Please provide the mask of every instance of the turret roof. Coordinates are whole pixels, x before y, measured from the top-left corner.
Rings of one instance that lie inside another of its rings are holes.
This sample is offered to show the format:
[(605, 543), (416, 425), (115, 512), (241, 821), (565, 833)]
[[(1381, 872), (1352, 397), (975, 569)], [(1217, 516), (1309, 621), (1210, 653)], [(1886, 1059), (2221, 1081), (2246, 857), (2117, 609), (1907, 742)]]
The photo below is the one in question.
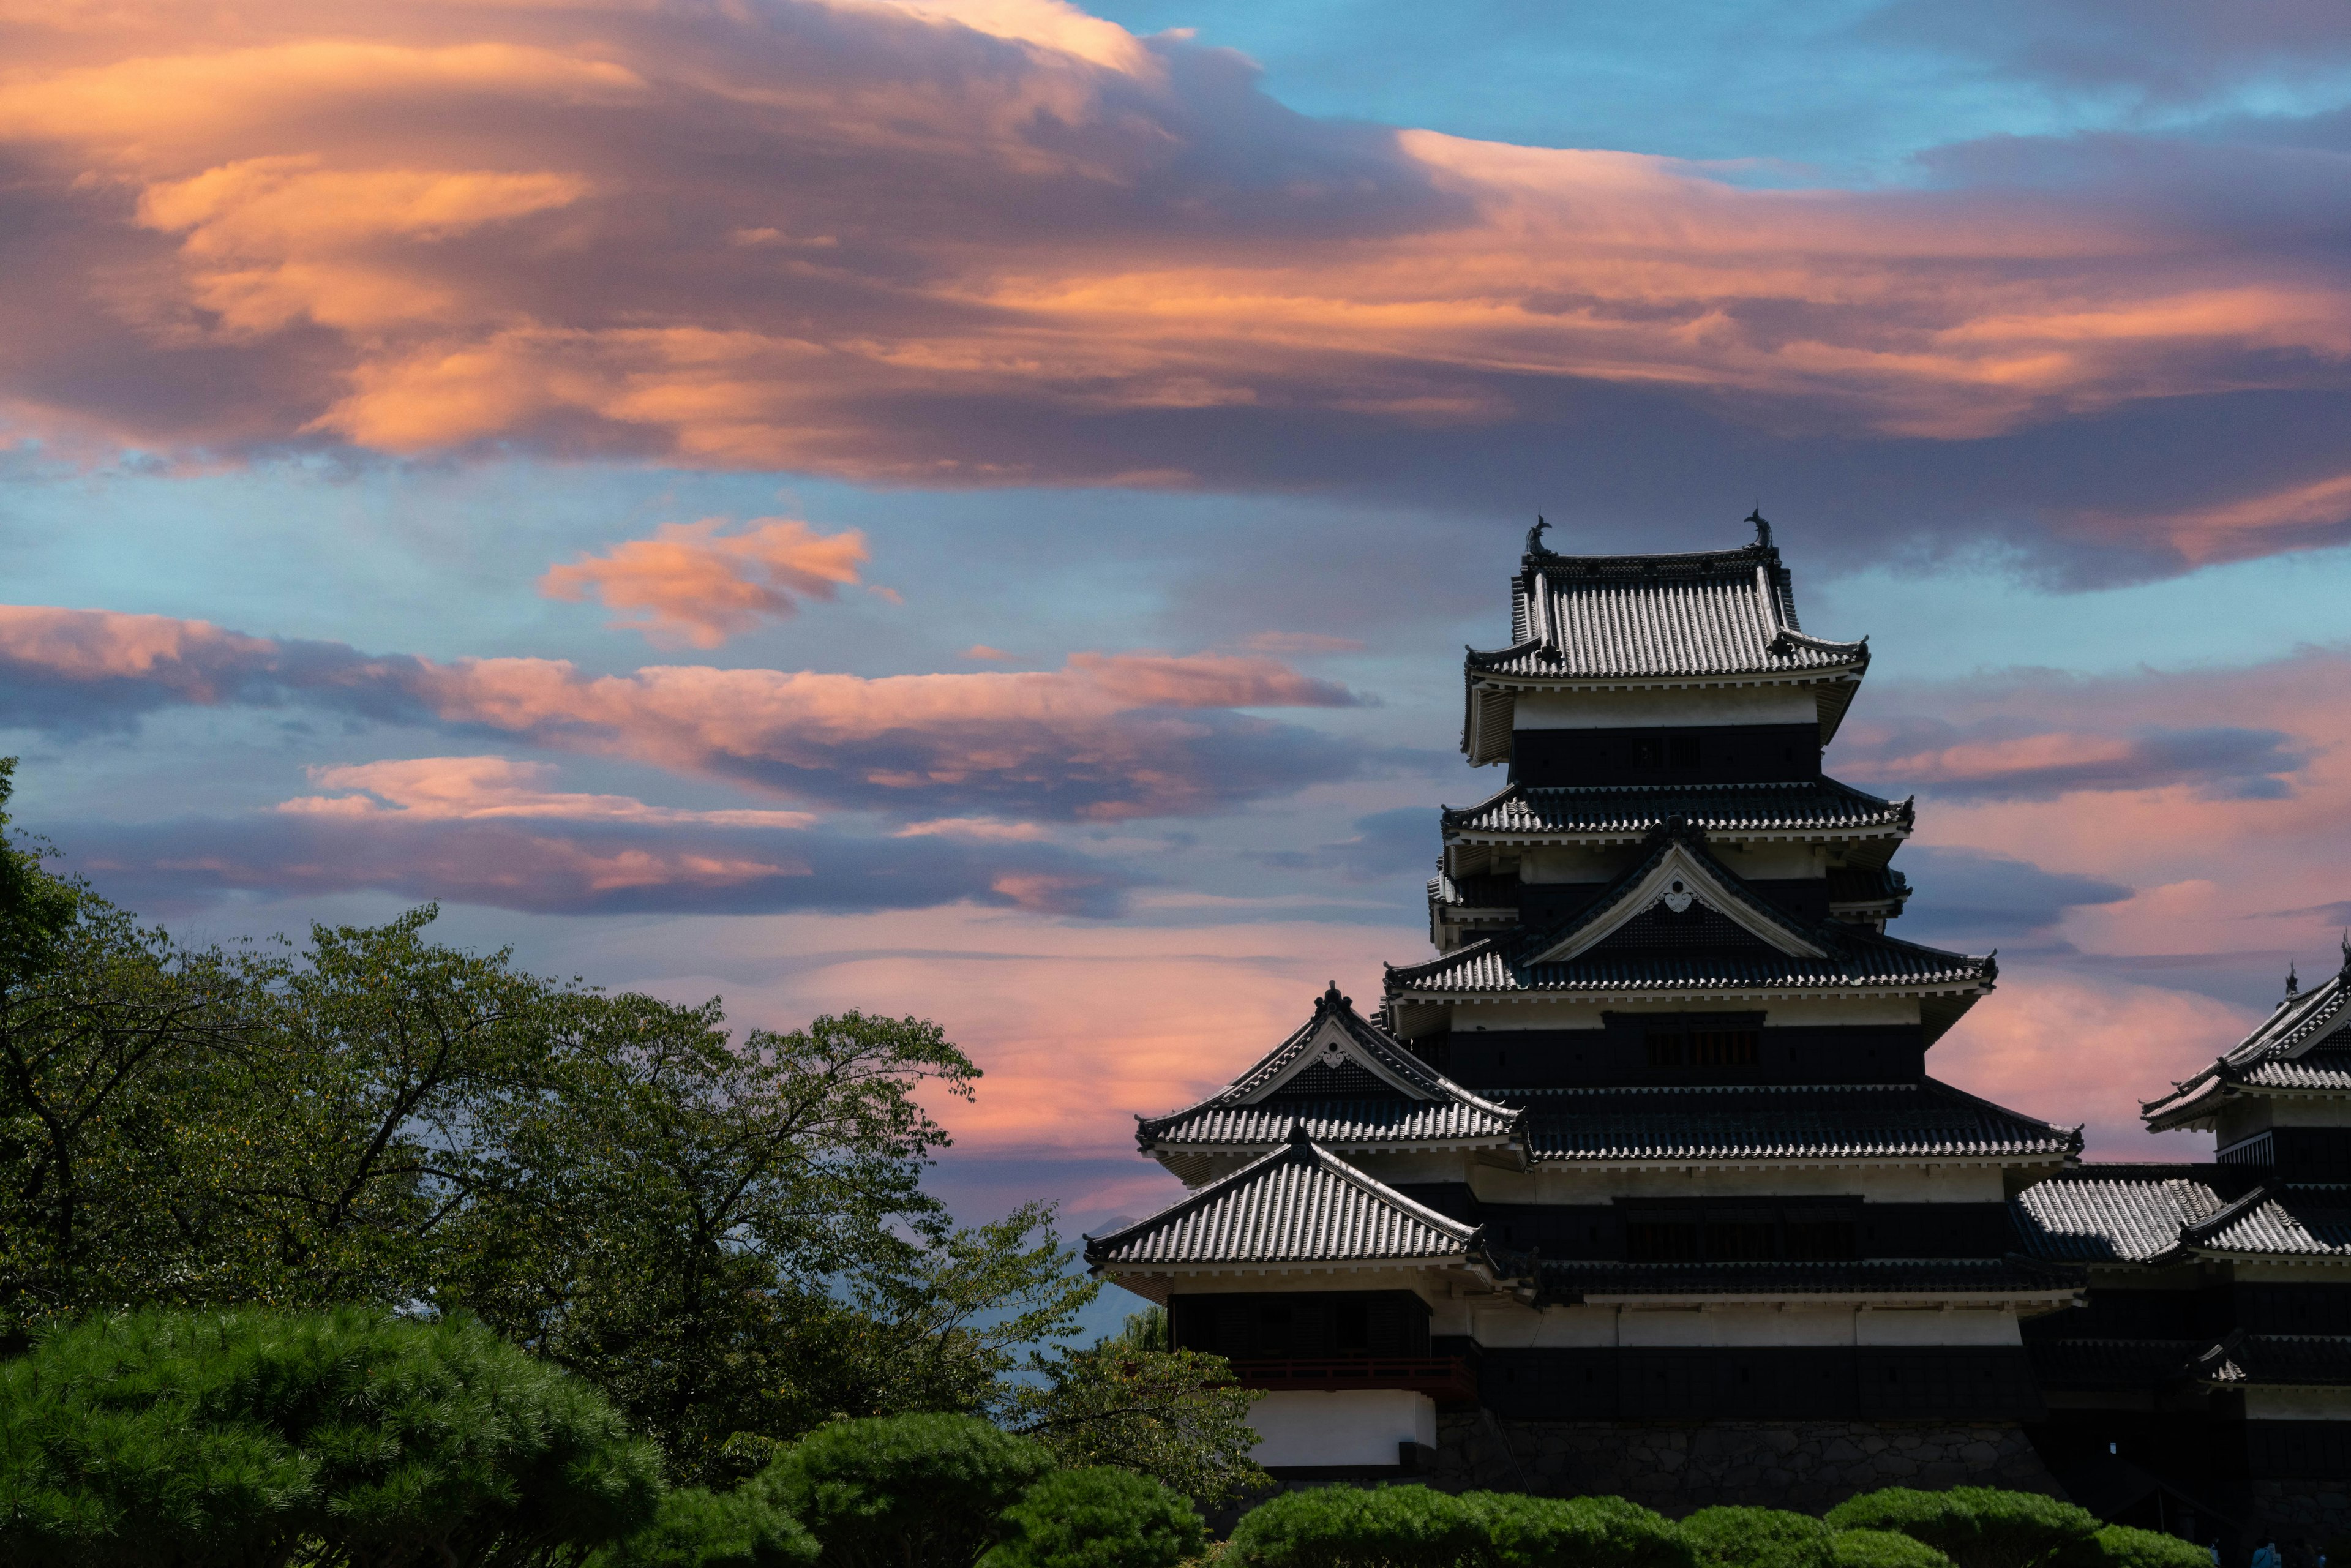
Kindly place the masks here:
[(2344, 968), (2307, 992), (2290, 993), (2252, 1033), (2196, 1074), (2175, 1084), (2171, 1092), (2143, 1103), (2141, 1114), (2151, 1131), (2161, 1131), (2206, 1122), (2222, 1100), (2239, 1092), (2338, 1092), (2351, 1090), (2351, 945), (2346, 945)]
[(1468, 1260), (1479, 1241), (1480, 1228), (1450, 1218), (1371, 1177), (1316, 1144), (1301, 1124), (1280, 1148), (1152, 1216), (1087, 1242), (1086, 1260), (1097, 1269), (1387, 1262), (1414, 1265)]
[(1156, 1118), (1139, 1118), (1135, 1135), (1142, 1149), (1175, 1166), (1186, 1152), (1245, 1153), (1276, 1146), (1301, 1125), (1321, 1145), (1350, 1148), (1491, 1147), (1513, 1143), (1521, 1113), (1473, 1092), (1439, 1073), (1358, 1012), (1333, 984), (1319, 998), (1311, 1019), (1227, 1087), (1188, 1108)]
[[(1469, 703), (1462, 743), (1475, 763), (1507, 756), (1512, 690), (1562, 685), (1733, 681), (1802, 681), (1819, 685), (1822, 740), (1831, 737), (1869, 660), (1866, 642), (1841, 643), (1808, 635), (1799, 626), (1791, 578), (1759, 517), (1758, 542), (1740, 549), (1676, 554), (1569, 556), (1543, 548), (1537, 527), (1512, 585), (1512, 644), (1501, 650), (1468, 650), (1464, 666)], [(1496, 711), (1484, 712), (1481, 687)]]

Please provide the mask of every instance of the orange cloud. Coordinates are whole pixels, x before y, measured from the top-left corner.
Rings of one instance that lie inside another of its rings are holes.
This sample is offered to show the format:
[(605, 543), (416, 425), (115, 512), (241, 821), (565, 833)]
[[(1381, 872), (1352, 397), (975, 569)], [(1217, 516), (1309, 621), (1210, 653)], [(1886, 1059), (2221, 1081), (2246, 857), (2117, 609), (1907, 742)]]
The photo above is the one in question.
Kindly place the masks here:
[(633, 612), (611, 624), (641, 632), (656, 645), (715, 647), (766, 618), (794, 614), (800, 598), (832, 600), (839, 586), (854, 584), (868, 553), (861, 532), (819, 535), (801, 520), (756, 518), (741, 531), (720, 536), (721, 518), (705, 518), (694, 524), (662, 524), (653, 539), (622, 542), (601, 556), (555, 566), (540, 579), (539, 590), (549, 597), (575, 601), (594, 597), (611, 609)]
[[(1266, 99), (1235, 59), (1171, 37), (1141, 38), (1060, 0), (779, 0), (762, 5), (354, 6), (349, 0), (255, 0), (224, 33), (212, 7), (151, 0), (99, 26), (35, 8), (13, 22), (0, 127), (51, 246), (0, 305), (0, 404), (26, 430), (190, 451), (315, 438), (407, 454), (507, 444), (930, 484), (1196, 483), (1195, 468), (1266, 461), (1286, 440), (1137, 452), (1132, 421), (1248, 408), (1268, 428), (1448, 429), (1541, 417), (1562, 388), (1596, 383), (1687, 400), (1786, 432), (1969, 438), (2137, 401), (2260, 389), (2339, 390), (2351, 352), (2351, 287), (2260, 226), (2199, 221), (2196, 191), (2094, 201), (2006, 183), (1868, 192), (1743, 188), (1690, 163), (1626, 152), (1524, 148), (1301, 118)], [(2254, 489), (2172, 515), (2078, 514), (2065, 526), (2199, 553), (2253, 548), (2342, 521), (2333, 480)], [(239, 350), (235, 385), (202, 377), (224, 344)], [(104, 342), (110, 375), (75, 371)]]

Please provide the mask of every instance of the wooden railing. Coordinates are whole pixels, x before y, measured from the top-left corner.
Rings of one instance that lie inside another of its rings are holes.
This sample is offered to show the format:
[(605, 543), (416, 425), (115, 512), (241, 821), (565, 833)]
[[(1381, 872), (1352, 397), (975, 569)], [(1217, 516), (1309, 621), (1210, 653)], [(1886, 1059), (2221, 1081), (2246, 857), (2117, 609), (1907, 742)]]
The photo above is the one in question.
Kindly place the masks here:
[(1236, 1380), (1241, 1386), (1270, 1391), (1326, 1391), (1364, 1389), (1406, 1389), (1425, 1394), (1443, 1404), (1474, 1404), (1477, 1393), (1476, 1376), (1465, 1358), (1455, 1356), (1420, 1357), (1333, 1356), (1311, 1358), (1245, 1359), (1231, 1361)]

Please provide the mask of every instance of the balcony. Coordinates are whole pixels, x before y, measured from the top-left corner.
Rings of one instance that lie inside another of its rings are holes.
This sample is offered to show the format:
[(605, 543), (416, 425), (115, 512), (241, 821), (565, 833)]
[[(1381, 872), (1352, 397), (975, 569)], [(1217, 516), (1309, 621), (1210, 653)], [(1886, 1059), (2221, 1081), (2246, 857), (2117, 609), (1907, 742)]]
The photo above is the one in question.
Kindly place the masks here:
[(1336, 1356), (1332, 1357), (1232, 1360), (1235, 1381), (1243, 1387), (1270, 1391), (1319, 1391), (1405, 1389), (1426, 1395), (1442, 1406), (1474, 1405), (1477, 1396), (1476, 1375), (1464, 1357), (1454, 1356), (1410, 1357)]

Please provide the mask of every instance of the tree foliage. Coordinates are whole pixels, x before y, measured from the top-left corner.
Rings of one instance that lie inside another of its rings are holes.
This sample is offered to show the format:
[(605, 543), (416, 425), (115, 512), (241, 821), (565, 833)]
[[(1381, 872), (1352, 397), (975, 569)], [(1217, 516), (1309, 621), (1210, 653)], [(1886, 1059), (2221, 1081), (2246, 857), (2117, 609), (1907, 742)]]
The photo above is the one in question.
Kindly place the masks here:
[(1258, 1394), (1234, 1386), (1228, 1361), (1196, 1351), (1134, 1350), (1123, 1336), (1086, 1349), (1031, 1354), (1029, 1381), (1008, 1388), (998, 1414), (1010, 1427), (1044, 1444), (1065, 1468), (1112, 1465), (1151, 1477), (1204, 1506), (1211, 1507), (1270, 1485), (1270, 1479), (1249, 1456), (1259, 1436), (1247, 1423), (1248, 1409)]
[[(1337, 1486), (1283, 1493), (1244, 1514), (1229, 1539), (1224, 1559), (1240, 1568), (1454, 1568), (1483, 1563), (1489, 1550), (1489, 1520), (1478, 1501), (1412, 1485), (1373, 1490)], [(1522, 1499), (1532, 1505), (1548, 1500)]]
[(141, 1568), (213, 1563), (517, 1568), (561, 1562), (634, 1531), (653, 1514), (661, 1481), (658, 1456), (593, 1389), (512, 1347), (470, 1319), (423, 1324), (358, 1308), (323, 1314), (147, 1312), (91, 1321), (42, 1337), (31, 1354), (0, 1364), (0, 1557), (30, 1567)]
[(833, 1416), (987, 1407), (1028, 1345), (1066, 1335), (1096, 1287), (1074, 1273), (1042, 1205), (962, 1229), (919, 1184), (946, 1134), (922, 1102), (968, 1097), (979, 1071), (934, 1023), (851, 1011), (788, 1032), (731, 1031), (716, 1001), (691, 1007), (527, 974), (507, 952), (466, 953), (430, 941), (430, 906), (376, 927), (314, 926), (305, 944), (185, 950), (11, 844), (0, 852), (0, 1351), (22, 1347), (43, 1324), (145, 1305), (302, 1307), (352, 1302), (424, 1313), (469, 1312), (535, 1354), (588, 1378), (658, 1440), (676, 1480), (724, 1483), (758, 1469), (779, 1444)]

